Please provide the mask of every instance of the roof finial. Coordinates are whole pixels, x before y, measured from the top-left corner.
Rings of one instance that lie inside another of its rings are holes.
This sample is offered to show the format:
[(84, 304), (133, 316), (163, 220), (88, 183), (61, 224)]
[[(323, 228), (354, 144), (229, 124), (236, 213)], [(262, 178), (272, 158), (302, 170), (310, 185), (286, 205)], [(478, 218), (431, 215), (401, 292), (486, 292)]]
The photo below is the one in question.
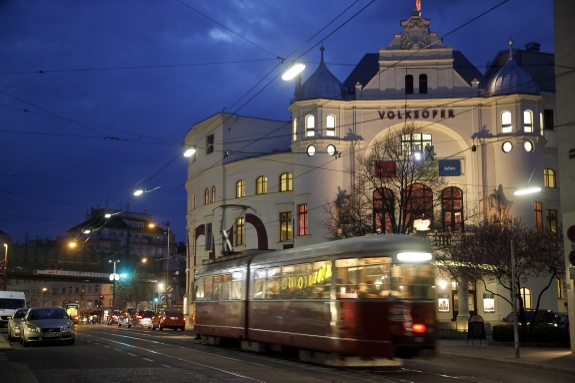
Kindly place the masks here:
[(513, 58), (513, 53), (512, 49), (513, 41), (511, 37), (510, 36), (509, 45), (510, 45), (509, 56), (508, 61), (511, 61)]
[(419, 12), (419, 16), (421, 16), (421, 0), (416, 0), (416, 10)]
[(325, 49), (323, 46), (323, 42), (320, 48), (321, 56), (321, 62), (319, 63), (324, 63), (324, 53), (323, 53)]

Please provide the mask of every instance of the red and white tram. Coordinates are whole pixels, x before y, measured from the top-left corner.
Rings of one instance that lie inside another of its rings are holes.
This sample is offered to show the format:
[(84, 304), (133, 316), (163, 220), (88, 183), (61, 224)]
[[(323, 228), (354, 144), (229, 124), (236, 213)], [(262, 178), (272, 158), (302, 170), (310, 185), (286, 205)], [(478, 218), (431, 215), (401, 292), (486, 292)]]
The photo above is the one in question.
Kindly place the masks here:
[(436, 320), (433, 296), (432, 248), (425, 239), (409, 235), (376, 235), (334, 241), (297, 248), (231, 257), (222, 257), (199, 268), (195, 281), (195, 308), (194, 329), (206, 342), (217, 344), (225, 338), (239, 340), (244, 348), (259, 351), (267, 349), (278, 350), (288, 347), (298, 349), (301, 358), (309, 360), (311, 356), (323, 355), (321, 362), (334, 365), (354, 364), (352, 360), (386, 360), (433, 354), (436, 347)]

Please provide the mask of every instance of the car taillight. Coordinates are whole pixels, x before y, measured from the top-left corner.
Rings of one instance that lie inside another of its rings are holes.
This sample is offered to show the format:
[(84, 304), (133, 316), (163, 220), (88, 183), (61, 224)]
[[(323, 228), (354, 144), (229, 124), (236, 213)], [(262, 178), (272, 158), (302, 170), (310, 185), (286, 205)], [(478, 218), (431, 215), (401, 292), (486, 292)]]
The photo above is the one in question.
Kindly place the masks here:
[(413, 332), (418, 333), (424, 333), (426, 330), (426, 326), (423, 324), (413, 324), (412, 327)]
[(136, 319), (142, 319), (143, 316), (137, 315), (136, 314)]

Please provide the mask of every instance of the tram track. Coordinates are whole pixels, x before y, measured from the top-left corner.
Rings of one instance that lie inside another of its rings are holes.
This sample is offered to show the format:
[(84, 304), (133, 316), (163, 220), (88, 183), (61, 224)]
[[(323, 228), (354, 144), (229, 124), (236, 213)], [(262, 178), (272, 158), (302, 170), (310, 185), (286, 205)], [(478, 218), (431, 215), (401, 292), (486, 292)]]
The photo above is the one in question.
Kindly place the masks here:
[[(170, 355), (170, 353), (157, 351), (136, 345), (131, 341), (148, 342), (158, 346), (169, 347), (175, 350), (183, 350), (208, 357), (212, 360), (218, 359), (233, 363), (240, 363), (245, 371), (246, 364), (256, 369), (270, 370), (277, 374), (287, 374), (299, 377), (301, 382), (324, 382), (337, 383), (360, 382), (392, 382), (388, 378), (375, 375), (367, 375), (344, 369), (333, 369), (326, 367), (308, 364), (295, 360), (280, 358), (273, 358), (251, 353), (242, 352), (242, 359), (221, 354), (222, 349), (218, 348), (219, 352), (199, 350), (169, 342), (169, 339), (159, 340), (144, 338), (140, 334), (136, 336), (116, 333), (112, 336), (123, 338), (122, 340), (109, 338), (85, 333), (80, 333), (78, 338), (86, 337), (93, 340), (97, 339), (103, 346), (107, 342), (163, 357), (179, 362), (213, 370), (231, 376), (254, 382), (268, 383), (277, 382), (282, 380), (263, 380), (245, 373), (215, 366), (219, 362), (210, 363), (200, 362), (179, 356)], [(194, 340), (188, 344), (203, 347), (211, 347)], [(222, 350), (242, 351), (234, 349), (227, 348)], [(256, 363), (247, 359), (257, 359)], [(308, 372), (301, 372), (304, 367)]]

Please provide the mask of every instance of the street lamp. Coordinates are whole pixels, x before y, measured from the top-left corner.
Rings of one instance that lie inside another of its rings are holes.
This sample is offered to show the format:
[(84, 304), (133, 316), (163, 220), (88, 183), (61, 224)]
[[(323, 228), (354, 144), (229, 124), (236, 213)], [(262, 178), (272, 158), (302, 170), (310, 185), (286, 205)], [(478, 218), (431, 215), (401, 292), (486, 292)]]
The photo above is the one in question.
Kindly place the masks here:
[[(167, 231), (167, 246), (166, 267), (166, 294), (170, 293), (169, 292), (168, 290), (170, 285), (169, 284), (169, 275), (170, 255), (171, 257), (170, 250), (170, 221), (166, 221)], [(171, 298), (168, 298), (168, 294), (167, 297), (167, 302), (168, 308), (170, 308)], [(154, 223), (150, 223), (148, 227), (152, 228), (156, 226)]]
[(109, 260), (110, 263), (113, 263), (113, 274), (110, 274), (109, 278), (113, 283), (113, 293), (112, 303), (111, 305), (113, 310), (115, 303), (115, 299), (116, 281), (120, 280), (120, 275), (116, 273), (116, 263), (120, 263), (120, 260), (114, 260), (116, 261)]
[(8, 253), (8, 244), (4, 243), (5, 251), (5, 255), (3, 264), (4, 268), (4, 281), (3, 288), (6, 292), (7, 288), (7, 271)]

